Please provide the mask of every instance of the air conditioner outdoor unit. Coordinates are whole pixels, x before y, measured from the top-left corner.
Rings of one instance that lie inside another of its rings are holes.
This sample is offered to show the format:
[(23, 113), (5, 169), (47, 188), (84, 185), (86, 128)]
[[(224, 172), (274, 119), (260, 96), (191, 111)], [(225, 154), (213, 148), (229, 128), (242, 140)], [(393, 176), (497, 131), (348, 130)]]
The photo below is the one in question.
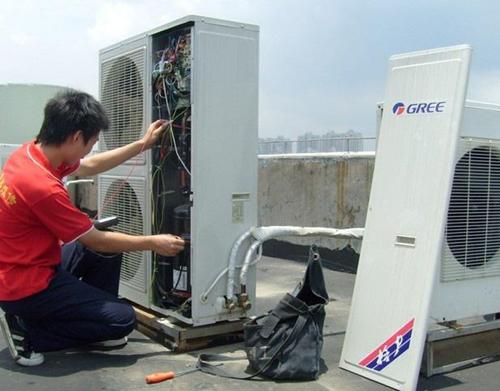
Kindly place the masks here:
[[(452, 186), (446, 219), (446, 225), (440, 264), (440, 272), (435, 285), (436, 291), (430, 319), (441, 321), (450, 321), (500, 311), (500, 307), (495, 297), (500, 291), (497, 287), (500, 274), (500, 116), (500, 105), (496, 104), (467, 100), (464, 106), (457, 149), (454, 162)], [(384, 103), (377, 105), (377, 129), (379, 129), (384, 111)]]
[[(236, 319), (253, 314), (253, 309), (228, 311), (220, 301), (226, 292), (225, 279), (219, 279), (206, 298), (201, 296), (227, 266), (231, 248), (238, 237), (257, 223), (258, 32), (257, 26), (195, 16), (188, 16), (104, 49), (100, 53), (100, 98), (111, 118), (111, 129), (101, 135), (100, 149), (104, 151), (125, 145), (140, 138), (149, 124), (158, 119), (170, 119), (172, 124), (153, 148), (99, 177), (98, 202), (101, 216), (117, 215), (121, 222), (117, 230), (133, 234), (173, 233), (186, 239), (186, 250), (177, 257), (164, 257), (146, 252), (126, 254), (121, 276), (120, 293), (128, 299), (142, 306), (195, 326)], [(250, 277), (249, 297), (255, 298), (255, 271)]]
[[(437, 321), (451, 321), (500, 311), (500, 306), (492, 292), (500, 292), (497, 286), (500, 272), (500, 105), (470, 100), (467, 100), (464, 105), (457, 149), (453, 165), (453, 179), (446, 220), (446, 225), (440, 264), (440, 271), (435, 283), (435, 292), (430, 317)], [(377, 107), (377, 134), (379, 132), (385, 105), (381, 102)], [(492, 300), (475, 300), (480, 297)], [(387, 115), (393, 115), (390, 111)]]
[(466, 102), (463, 114), (460, 135), (454, 161), (452, 186), (447, 211), (445, 232), (440, 265), (439, 278), (436, 278), (430, 316), (431, 320), (448, 321), (500, 312), (500, 105), (472, 102)]

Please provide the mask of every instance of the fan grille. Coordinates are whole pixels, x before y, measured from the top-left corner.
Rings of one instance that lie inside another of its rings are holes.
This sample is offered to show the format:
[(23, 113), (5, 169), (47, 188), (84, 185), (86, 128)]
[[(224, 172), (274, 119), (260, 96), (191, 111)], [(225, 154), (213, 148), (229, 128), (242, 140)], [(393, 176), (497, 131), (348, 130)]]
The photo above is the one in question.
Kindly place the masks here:
[(500, 266), (498, 250), (500, 249), (500, 142), (496, 141), (480, 139), (461, 139), (460, 144), (460, 158), (456, 164), (447, 220), (446, 232), (446, 244), (442, 266), (442, 281), (459, 280), (500, 275)]
[[(106, 195), (101, 202), (101, 211), (102, 217), (115, 216), (119, 217), (119, 224), (114, 228), (116, 231), (132, 235), (144, 235), (143, 220), (143, 212), (139, 201), (144, 199), (144, 188), (145, 184), (143, 179), (128, 179), (126, 180), (114, 177), (102, 176), (100, 178), (101, 194)], [(142, 292), (146, 292), (145, 279), (145, 264), (143, 252), (128, 252), (124, 254), (121, 271), (120, 280), (125, 283)]]
[[(103, 133), (102, 150), (109, 150), (123, 146), (138, 139), (141, 135), (143, 130), (144, 94), (143, 78), (145, 63), (144, 59), (145, 53), (145, 48), (140, 48), (125, 55), (105, 61), (101, 63), (101, 101), (109, 116), (111, 124), (109, 130)], [(142, 160), (144, 156), (139, 156), (138, 158)]]

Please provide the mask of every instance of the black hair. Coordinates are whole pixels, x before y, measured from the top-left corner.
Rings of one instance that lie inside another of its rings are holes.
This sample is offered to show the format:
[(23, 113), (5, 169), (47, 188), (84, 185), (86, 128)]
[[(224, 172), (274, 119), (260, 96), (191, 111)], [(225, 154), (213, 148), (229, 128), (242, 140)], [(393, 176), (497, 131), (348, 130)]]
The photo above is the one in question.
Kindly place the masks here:
[(81, 130), (85, 144), (93, 137), (100, 133), (98, 132), (107, 130), (109, 126), (109, 121), (104, 108), (96, 99), (87, 93), (71, 89), (67, 89), (59, 93), (47, 102), (44, 111), (44, 119), (40, 131), (36, 138), (36, 142), (45, 144), (58, 146), (65, 142), (68, 137), (80, 130)]

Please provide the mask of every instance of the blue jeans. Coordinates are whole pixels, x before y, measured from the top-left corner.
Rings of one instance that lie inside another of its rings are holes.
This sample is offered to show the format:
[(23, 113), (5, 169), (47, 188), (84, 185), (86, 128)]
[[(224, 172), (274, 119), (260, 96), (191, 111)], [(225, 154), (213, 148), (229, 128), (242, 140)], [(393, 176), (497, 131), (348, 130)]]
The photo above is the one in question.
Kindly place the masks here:
[(62, 250), (62, 262), (46, 289), (31, 296), (16, 301), (1, 301), (0, 306), (6, 313), (19, 316), (22, 320), (34, 351), (43, 352), (65, 349), (105, 340), (122, 338), (127, 335), (134, 329), (136, 320), (134, 311), (131, 305), (117, 298), (122, 254), (106, 255), (93, 252), (76, 242), (64, 246)]

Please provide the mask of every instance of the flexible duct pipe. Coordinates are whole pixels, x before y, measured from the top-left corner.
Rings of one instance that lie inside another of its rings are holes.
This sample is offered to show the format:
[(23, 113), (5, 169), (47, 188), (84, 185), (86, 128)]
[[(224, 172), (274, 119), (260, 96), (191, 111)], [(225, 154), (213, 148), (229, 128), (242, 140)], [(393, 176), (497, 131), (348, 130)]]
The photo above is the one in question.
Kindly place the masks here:
[[(274, 238), (286, 236), (323, 236), (341, 239), (363, 239), (364, 228), (337, 229), (333, 228), (313, 227), (279, 226), (270, 226), (268, 227), (258, 227), (251, 230), (252, 235), (256, 240), (247, 251), (240, 275), (240, 284), (244, 290), (246, 286), (246, 277), (252, 258), (253, 252), (265, 241)], [(228, 299), (232, 299), (234, 295), (234, 279), (230, 282), (228, 278), (227, 295)]]

